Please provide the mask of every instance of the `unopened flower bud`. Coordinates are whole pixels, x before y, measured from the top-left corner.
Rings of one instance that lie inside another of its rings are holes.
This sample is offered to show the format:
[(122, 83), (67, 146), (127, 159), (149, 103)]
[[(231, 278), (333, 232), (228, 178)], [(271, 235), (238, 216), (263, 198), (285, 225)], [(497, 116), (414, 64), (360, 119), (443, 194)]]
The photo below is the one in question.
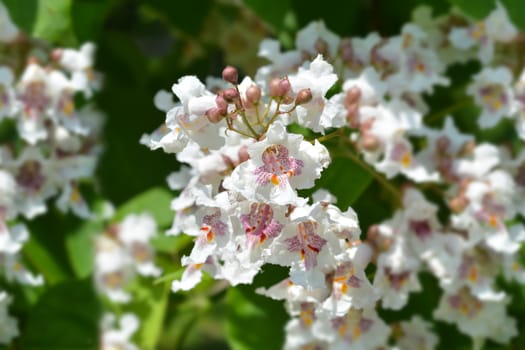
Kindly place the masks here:
[(218, 123), (223, 119), (224, 115), (220, 112), (219, 108), (211, 108), (207, 110), (205, 114), (210, 123)]
[(239, 97), (238, 91), (235, 89), (233, 88), (229, 88), (224, 90), (222, 95), (225, 100), (230, 103), (232, 103), (236, 101)]
[(250, 103), (255, 104), (260, 100), (261, 96), (261, 90), (258, 86), (254, 85), (251, 85), (246, 91), (246, 98)]
[(304, 88), (306, 89), (302, 89), (299, 91), (295, 100), (295, 104), (298, 105), (305, 104), (311, 101), (312, 99), (312, 93), (310, 88)]
[(467, 206), (469, 202), (467, 198), (465, 196), (461, 195), (459, 196), (454, 198), (450, 200), (448, 204), (451, 211), (455, 213), (459, 213), (463, 211)]
[(245, 161), (250, 159), (250, 156), (248, 152), (248, 149), (246, 145), (244, 145), (240, 147), (238, 151), (239, 164), (244, 162)]
[(352, 105), (358, 104), (359, 100), (361, 96), (361, 89), (356, 86), (352, 86), (346, 93), (344, 101), (344, 106), (347, 108)]
[(51, 60), (58, 62), (61, 60), (63, 53), (63, 49), (62, 49), (58, 48), (60, 49), (55, 49), (51, 52), (50, 56)]
[(288, 93), (290, 92), (291, 88), (290, 82), (286, 79), (275, 78), (270, 81), (270, 95), (273, 97), (283, 97)]
[(372, 152), (377, 150), (380, 146), (380, 142), (378, 138), (373, 135), (369, 134), (365, 134), (361, 139), (361, 146), (364, 150)]
[(224, 97), (220, 95), (217, 95), (216, 98), (215, 103), (216, 101), (217, 108), (220, 112), (223, 115), (227, 113), (228, 108), (228, 104)]
[(347, 107), (346, 119), (350, 127), (354, 128), (358, 128), (359, 126), (359, 121), (358, 114), (359, 108), (358, 104), (353, 104)]
[(238, 74), (237, 69), (231, 66), (227, 66), (223, 69), (222, 74), (222, 78), (226, 81), (232, 84), (236, 85), (238, 81)]

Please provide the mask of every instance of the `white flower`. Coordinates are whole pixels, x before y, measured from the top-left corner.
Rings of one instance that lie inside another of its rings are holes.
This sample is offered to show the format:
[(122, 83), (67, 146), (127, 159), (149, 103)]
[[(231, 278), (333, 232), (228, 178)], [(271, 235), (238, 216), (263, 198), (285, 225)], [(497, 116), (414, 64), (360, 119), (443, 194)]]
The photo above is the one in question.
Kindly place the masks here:
[[(178, 106), (173, 107), (167, 114), (166, 124), (177, 125), (185, 131), (188, 136), (196, 142), (203, 148), (217, 148), (223, 145), (225, 140), (220, 131), (220, 127), (224, 125), (224, 122), (213, 124), (209, 122), (205, 114), (208, 109), (216, 107), (215, 96), (211, 92), (207, 91), (205, 86), (195, 76), (185, 76), (172, 86), (172, 90), (179, 99), (182, 105), (182, 109)], [(173, 130), (177, 127), (174, 126), (169, 128)]]
[(341, 350), (351, 348), (357, 350), (373, 349), (386, 346), (387, 341), (390, 333), (390, 329), (378, 316), (375, 310), (371, 308), (370, 309), (358, 310), (353, 309), (349, 310), (347, 314), (343, 316), (332, 318), (322, 313), (314, 323), (313, 328), (313, 332), (316, 337), (331, 344), (330, 348), (336, 350)]
[(46, 139), (48, 135), (44, 123), (47, 111), (50, 106), (52, 99), (51, 93), (49, 87), (49, 77), (44, 68), (31, 62), (26, 68), (18, 83), (17, 90), (17, 98), (21, 105), (21, 112), (19, 116), (17, 125), (19, 134), (24, 140), (33, 145), (42, 140)]
[(319, 21), (315, 22), (312, 22), (297, 33), (296, 40), (296, 46), (298, 50), (301, 50), (313, 55), (320, 53), (331, 58), (334, 58), (338, 50), (340, 38), (334, 33), (327, 29), (323, 21)]
[(47, 112), (51, 117), (52, 120), (58, 125), (62, 125), (67, 129), (77, 134), (86, 136), (90, 130), (81, 123), (76, 111), (74, 97), (76, 90), (74, 83), (67, 78), (64, 73), (54, 70), (48, 74), (48, 87), (50, 95), (52, 99), (50, 108)]
[(105, 314), (101, 321), (101, 338), (100, 342), (101, 350), (113, 350), (117, 349), (122, 350), (138, 350), (139, 348), (131, 342), (131, 338), (138, 329), (140, 324), (139, 319), (134, 314), (126, 313), (121, 316), (118, 324), (119, 328), (115, 328), (116, 318), (114, 314)]
[(118, 237), (132, 258), (138, 273), (144, 276), (152, 276), (157, 277), (161, 274), (162, 270), (154, 265), (154, 250), (149, 241), (157, 235), (157, 226), (153, 217), (146, 213), (138, 215), (130, 215), (126, 216), (119, 226)]
[(438, 337), (430, 331), (431, 323), (427, 322), (418, 316), (412, 316), (411, 321), (404, 321), (400, 323), (401, 335), (397, 340), (398, 350), (408, 350), (435, 349), (438, 342)]
[(78, 187), (78, 185), (72, 182), (67, 182), (64, 186), (62, 193), (57, 200), (56, 205), (62, 212), (66, 212), (70, 210), (76, 215), (81, 218), (88, 219), (92, 217), (90, 210)]
[[(0, 344), (10, 344), (13, 338), (17, 337), (19, 334), (18, 323), (16, 319), (8, 314), (8, 305), (12, 302), (12, 298), (4, 291), (0, 291)], [(1, 2), (0, 6), (2, 6)], [(1, 16), (0, 19), (1, 22)]]
[(248, 146), (249, 160), (240, 164), (223, 182), (223, 186), (227, 189), (238, 192), (248, 199), (281, 205), (289, 204), (300, 205), (306, 201), (298, 196), (295, 189), (309, 188), (313, 186), (315, 179), (319, 178), (323, 169), (328, 166), (330, 158), (325, 147), (316, 141), (314, 144), (304, 141), (301, 135), (289, 134), (282, 123), (277, 121), (269, 128), (265, 139)]
[(515, 320), (506, 315), (506, 306), (509, 300), (495, 301), (481, 301), (472, 295), (467, 288), (464, 288), (454, 294), (445, 293), (443, 294), (438, 307), (434, 312), (434, 318), (451, 323), (455, 323), (460, 331), (475, 339), (479, 338), (483, 339), (488, 338), (500, 343), (507, 343), (513, 337), (517, 335), (516, 322)]
[(85, 96), (88, 98), (92, 96), (94, 90), (100, 90), (102, 79), (100, 75), (95, 72), (93, 68), (94, 62), (94, 58), (96, 47), (94, 43), (88, 42), (83, 44), (79, 50), (69, 49), (62, 49), (59, 63), (66, 69), (72, 73), (72, 83), (78, 91), (83, 91)]
[(307, 68), (301, 67), (296, 75), (289, 76), (289, 80), (293, 90), (297, 93), (303, 89), (310, 89), (313, 98), (307, 103), (297, 106), (295, 112), (297, 120), (300, 125), (311, 129), (317, 132), (324, 132), (324, 129), (335, 126), (333, 120), (335, 116), (327, 106), (329, 102), (325, 97), (328, 90), (334, 85), (337, 80), (337, 75), (333, 73), (333, 69), (332, 65), (325, 61), (320, 54), (311, 62)]
[(482, 109), (482, 113), (478, 120), (478, 125), (482, 128), (487, 128), (494, 127), (503, 117), (512, 118), (519, 109), (519, 103), (514, 99), (514, 94), (510, 86), (512, 81), (512, 74), (509, 69), (505, 67), (491, 68), (487, 67), (473, 77), (473, 82), (467, 88), (467, 93), (473, 97), (475, 101)]
[(466, 28), (453, 28), (449, 34), (449, 39), (453, 46), (462, 50), (466, 50), (475, 46), (479, 46), (478, 57), (481, 62), (486, 64), (492, 61), (494, 54), (494, 47), (496, 42), (508, 42), (515, 38), (517, 31), (511, 22), (504, 7), (497, 1), (497, 7), (485, 20), (477, 22)]

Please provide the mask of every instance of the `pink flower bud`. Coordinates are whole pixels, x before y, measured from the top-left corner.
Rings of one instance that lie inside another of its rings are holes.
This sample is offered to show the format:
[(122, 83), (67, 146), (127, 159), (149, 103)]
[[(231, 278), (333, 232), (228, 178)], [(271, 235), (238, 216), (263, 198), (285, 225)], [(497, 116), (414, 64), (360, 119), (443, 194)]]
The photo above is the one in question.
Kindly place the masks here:
[(218, 108), (211, 108), (207, 110), (205, 114), (210, 123), (218, 123), (222, 120), (224, 116), (220, 111)]
[(361, 141), (361, 146), (364, 150), (369, 151), (374, 151), (378, 149), (380, 145), (380, 142), (378, 138), (370, 134), (366, 134), (362, 136)]
[(231, 66), (227, 66), (223, 69), (222, 74), (222, 78), (226, 81), (232, 84), (236, 85), (238, 81), (238, 74), (237, 69)]
[(278, 78), (275, 78), (270, 81), (270, 96), (275, 97), (283, 97), (288, 93), (291, 91), (291, 87), (290, 83), (287, 78), (282, 79)]
[(461, 195), (459, 196), (451, 199), (448, 204), (451, 211), (455, 213), (459, 213), (463, 211), (467, 206), (469, 201), (468, 200), (465, 196)]
[(59, 48), (60, 49), (55, 49), (51, 52), (50, 56), (51, 60), (58, 62), (61, 60), (63, 54), (63, 50)]
[(354, 128), (358, 128), (359, 126), (359, 121), (358, 114), (359, 108), (358, 104), (353, 104), (347, 107), (346, 119), (350, 127)]
[(239, 96), (238, 92), (236, 89), (232, 88), (229, 88), (224, 90), (222, 95), (225, 100), (230, 103), (232, 103), (238, 100)]
[(359, 87), (355, 86), (353, 86), (347, 91), (345, 96), (344, 103), (345, 107), (349, 108), (349, 106), (354, 105), (358, 103), (361, 96), (361, 91)]
[(311, 101), (312, 99), (312, 93), (310, 88), (304, 88), (306, 89), (302, 89), (299, 91), (295, 100), (295, 104), (298, 105), (305, 104)]
[(257, 104), (261, 97), (261, 90), (258, 86), (254, 85), (251, 85), (246, 91), (246, 99), (252, 104)]
[(248, 152), (248, 149), (246, 145), (244, 145), (240, 147), (238, 151), (239, 164), (244, 162), (245, 161), (250, 159), (250, 156)]
[(228, 108), (228, 104), (224, 97), (220, 95), (217, 95), (216, 98), (215, 103), (216, 101), (217, 108), (220, 112), (223, 115), (227, 113)]

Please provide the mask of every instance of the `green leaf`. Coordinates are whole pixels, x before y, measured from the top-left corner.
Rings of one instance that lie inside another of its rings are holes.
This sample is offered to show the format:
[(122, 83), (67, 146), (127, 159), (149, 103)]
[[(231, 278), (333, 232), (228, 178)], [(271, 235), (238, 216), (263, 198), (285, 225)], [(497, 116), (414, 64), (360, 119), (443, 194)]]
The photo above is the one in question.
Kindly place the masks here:
[(281, 281), (288, 276), (288, 269), (280, 266), (267, 264), (263, 268), (263, 272), (258, 274), (254, 280), (252, 285), (243, 285), (229, 288), (226, 294), (226, 337), (230, 346), (234, 350), (282, 349), (284, 342), (284, 326), (288, 319), (288, 315), (285, 311), (283, 302), (274, 300), (256, 293), (255, 290), (258, 287), (269, 287)]
[(312, 190), (307, 191), (306, 195), (309, 195), (319, 188), (323, 188), (328, 190), (337, 197), (337, 205), (344, 211), (357, 200), (373, 181), (373, 177), (362, 167), (350, 159), (343, 157), (338, 157), (333, 159), (330, 165), (323, 173), (320, 179), (316, 183), (316, 187)]
[(159, 233), (156, 237), (152, 238), (151, 243), (155, 250), (159, 252), (170, 253), (177, 253), (181, 252), (181, 250), (186, 248), (192, 243), (194, 239), (192, 236), (182, 235), (174, 236), (163, 233)]
[(39, 0), (36, 22), (34, 27), (33, 34), (36, 37), (54, 42), (60, 43), (66, 45), (72, 45), (76, 44), (76, 40), (72, 31), (71, 16), (71, 0)]
[(261, 18), (270, 25), (271, 25), (276, 32), (280, 32), (285, 26), (285, 20), (287, 15), (291, 8), (291, 0), (267, 0), (263, 1), (257, 0), (245, 0), (244, 3), (249, 7)]
[(33, 29), (37, 11), (37, 4), (38, 0), (26, 0), (22, 1), (18, 0), (3, 0), (3, 2), (7, 7), (11, 18), (18, 27), (28, 33), (31, 33)]
[(94, 266), (94, 239), (104, 228), (103, 224), (100, 222), (87, 221), (80, 226), (76, 231), (66, 237), (66, 248), (68, 253), (72, 268), (78, 278), (86, 278), (93, 272)]
[(140, 194), (124, 204), (117, 210), (114, 218), (117, 222), (123, 220), (126, 215), (142, 213), (146, 212), (151, 214), (156, 221), (159, 227), (168, 227), (172, 222), (173, 218), (173, 214), (169, 207), (173, 196), (168, 190), (158, 187), (157, 187)]
[(71, 5), (71, 12), (73, 29), (78, 40), (82, 42), (94, 40), (99, 34), (105, 19), (111, 8), (114, 2), (115, 1), (101, 0), (74, 0)]
[(153, 286), (150, 279), (141, 279), (131, 290), (134, 296), (132, 301), (129, 305), (129, 309), (141, 320), (141, 326), (135, 338), (140, 349), (154, 349), (162, 332), (164, 319), (167, 308), (167, 304), (170, 288), (170, 283), (154, 285)]
[[(37, 239), (36, 235), (32, 234), (28, 242), (24, 245), (23, 250), (24, 255), (31, 265), (35, 267), (38, 272), (42, 274), (47, 283), (54, 284), (65, 279), (69, 276), (68, 272), (58, 259), (54, 252), (49, 249), (41, 242)], [(51, 234), (55, 232), (48, 232)]]
[(504, 5), (507, 10), (507, 12), (510, 17), (512, 22), (523, 32), (525, 32), (525, 12), (523, 6), (523, 0), (501, 0), (502, 4)]
[(230, 346), (234, 350), (253, 350), (282, 349), (284, 342), (284, 326), (288, 318), (284, 310), (282, 301), (276, 301), (261, 295), (256, 295), (251, 286), (239, 286), (228, 290), (226, 296), (227, 307), (226, 336)]
[(64, 282), (51, 287), (44, 293), (29, 315), (21, 338), (22, 348), (26, 350), (41, 350), (45, 349), (64, 350), (94, 350), (99, 348), (98, 326), (100, 315), (100, 306), (95, 294), (91, 279)]
[(495, 7), (495, 0), (479, 0), (475, 1), (469, 0), (449, 0), (451, 4), (456, 6), (463, 12), (467, 15), (475, 19), (479, 20), (483, 19), (488, 16), (488, 15)]

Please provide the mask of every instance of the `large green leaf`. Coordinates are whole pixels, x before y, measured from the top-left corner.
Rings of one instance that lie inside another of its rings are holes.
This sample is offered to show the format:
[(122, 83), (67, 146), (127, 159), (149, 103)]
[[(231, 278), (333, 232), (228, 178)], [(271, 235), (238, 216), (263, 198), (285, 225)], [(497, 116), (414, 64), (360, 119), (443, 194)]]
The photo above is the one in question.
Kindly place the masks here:
[(321, 188), (328, 190), (337, 197), (337, 205), (344, 211), (357, 200), (373, 181), (373, 178), (365, 168), (355, 162), (351, 159), (343, 157), (335, 157), (327, 169), (323, 172), (321, 177), (316, 183), (315, 188), (305, 191), (301, 191), (301, 195), (307, 196), (311, 195), (314, 191)]
[(512, 22), (523, 32), (525, 32), (525, 11), (524, 4), (522, 0), (501, 0), (501, 3), (505, 6), (510, 17)]
[(159, 227), (168, 227), (172, 222), (173, 218), (173, 214), (169, 207), (173, 196), (168, 190), (161, 188), (153, 188), (133, 198), (121, 206), (117, 211), (115, 215), (115, 220), (118, 221), (122, 220), (127, 214), (136, 214), (146, 212), (151, 214), (155, 219)]
[(101, 233), (104, 228), (103, 224), (101, 222), (93, 221), (86, 221), (76, 230), (66, 237), (66, 246), (72, 268), (78, 278), (86, 278), (93, 272), (94, 266), (94, 237)]
[(101, 30), (105, 19), (114, 2), (110, 0), (74, 0), (71, 4), (71, 12), (73, 29), (77, 38), (81, 42), (88, 41), (92, 41), (97, 37)]
[(98, 331), (98, 326), (100, 315), (100, 306), (93, 289), (92, 282), (89, 278), (85, 280), (67, 281), (51, 287), (45, 292), (30, 313), (22, 333), (22, 348), (26, 350), (41, 350), (45, 349), (62, 350), (94, 350), (99, 348)]
[(230, 288), (227, 293), (226, 300), (228, 308), (226, 327), (226, 335), (229, 343), (233, 350), (252, 350), (281, 349), (284, 343), (284, 336), (283, 331), (285, 323), (288, 317), (284, 311), (284, 307), (282, 302), (273, 300), (266, 297), (255, 294), (251, 287), (241, 286), (242, 287)]
[(167, 303), (171, 284), (167, 283), (154, 285), (152, 279), (141, 279), (132, 289), (133, 299), (129, 306), (129, 310), (136, 314), (141, 321), (141, 326), (135, 338), (140, 349), (154, 349), (162, 332), (165, 314), (167, 310)]
[(266, 265), (263, 272), (256, 277), (253, 284), (249, 286), (245, 285), (229, 288), (226, 294), (227, 315), (226, 324), (226, 337), (230, 346), (234, 350), (251, 350), (282, 349), (284, 342), (284, 326), (289, 317), (285, 311), (283, 302), (274, 300), (264, 296), (260, 295), (255, 292), (256, 287), (263, 286), (269, 287), (286, 277), (287, 273), (286, 269), (279, 266), (271, 265)]
[(37, 8), (38, 0), (1, 0), (7, 6), (10, 16), (17, 26), (21, 29), (28, 33), (32, 33), (37, 12)]
[(34, 27), (33, 34), (36, 37), (55, 42), (67, 45), (72, 45), (76, 43), (72, 30), (71, 17), (71, 0), (39, 0), (36, 22)]

